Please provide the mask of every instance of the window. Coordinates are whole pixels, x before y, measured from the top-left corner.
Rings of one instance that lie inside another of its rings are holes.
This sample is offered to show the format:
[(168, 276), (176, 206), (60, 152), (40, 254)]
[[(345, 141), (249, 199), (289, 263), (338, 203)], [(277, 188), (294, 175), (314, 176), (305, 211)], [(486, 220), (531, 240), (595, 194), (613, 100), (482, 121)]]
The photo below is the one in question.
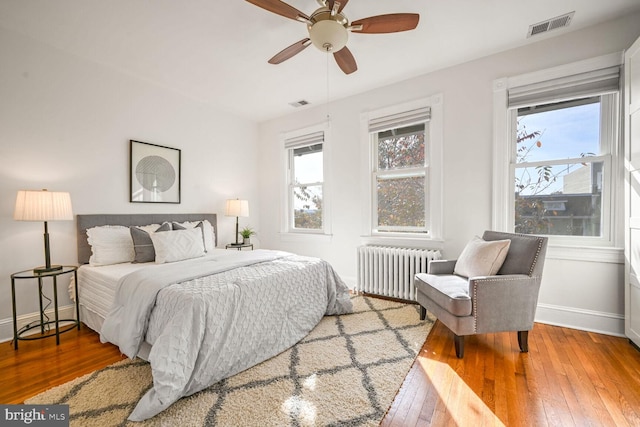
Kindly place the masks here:
[(612, 114), (606, 106), (615, 95), (602, 95), (542, 105), (536, 105), (513, 109), (512, 114), (516, 116), (516, 134), (513, 142), (516, 155), (512, 167), (514, 171), (514, 230), (521, 233), (553, 235), (602, 237), (606, 230), (605, 223), (609, 215), (603, 200), (608, 190), (609, 171), (611, 167), (610, 136), (602, 133), (602, 116)]
[(384, 231), (413, 232), (427, 232), (426, 225), (428, 221), (426, 205), (427, 189), (427, 156), (425, 138), (425, 130), (428, 124), (423, 116), (422, 123), (371, 133), (374, 146), (375, 166), (373, 175), (375, 182), (375, 190), (374, 229), (380, 232)]
[(292, 134), (285, 138), (285, 150), (287, 158), (287, 211), (286, 216), (288, 222), (284, 230), (288, 232), (311, 233), (322, 233), (326, 232), (325, 213), (325, 202), (324, 161), (325, 131), (320, 131), (307, 130), (302, 133)]
[(441, 96), (439, 95), (428, 99), (405, 104), (370, 113), (363, 114), (363, 131), (365, 135), (368, 164), (367, 169), (367, 206), (370, 206), (370, 215), (366, 224), (366, 234), (383, 239), (394, 238), (398, 239), (433, 238), (440, 235), (441, 199), (441, 189), (440, 166), (442, 162), (441, 141), (441, 113), (442, 109)]
[(588, 246), (615, 246), (619, 238), (619, 211), (615, 206), (619, 200), (620, 174), (618, 130), (619, 54), (602, 57), (511, 78), (495, 81), (494, 94), (495, 131), (494, 172), (494, 229), (550, 236), (554, 244)]

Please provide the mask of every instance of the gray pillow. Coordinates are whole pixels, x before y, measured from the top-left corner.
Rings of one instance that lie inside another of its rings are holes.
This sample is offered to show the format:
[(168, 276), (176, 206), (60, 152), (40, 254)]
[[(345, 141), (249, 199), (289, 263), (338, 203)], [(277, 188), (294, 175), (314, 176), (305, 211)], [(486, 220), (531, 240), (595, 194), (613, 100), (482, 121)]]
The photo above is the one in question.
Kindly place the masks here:
[[(146, 231), (134, 226), (129, 227), (134, 246), (135, 257), (133, 263), (155, 262), (155, 252), (150, 235)], [(171, 224), (167, 223), (164, 223), (159, 227), (154, 232), (171, 231)]]

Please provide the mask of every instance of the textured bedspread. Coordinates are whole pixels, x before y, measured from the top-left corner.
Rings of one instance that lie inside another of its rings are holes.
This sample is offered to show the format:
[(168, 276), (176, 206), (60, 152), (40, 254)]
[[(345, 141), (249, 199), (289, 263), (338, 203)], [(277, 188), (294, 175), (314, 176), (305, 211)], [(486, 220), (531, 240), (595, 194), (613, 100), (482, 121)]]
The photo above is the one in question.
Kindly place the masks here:
[(212, 260), (208, 258), (154, 268), (151, 274), (142, 270), (123, 277), (119, 285), (114, 306), (104, 323), (101, 339), (119, 345), (125, 354), (134, 358), (144, 338), (153, 345), (148, 358), (152, 367), (154, 386), (143, 396), (129, 418), (134, 421), (147, 419), (162, 411), (180, 398), (194, 393), (280, 353), (307, 335), (325, 314), (342, 314), (352, 310), (347, 288), (328, 263), (319, 259), (298, 256), (281, 252), (259, 250), (251, 252), (238, 252)]

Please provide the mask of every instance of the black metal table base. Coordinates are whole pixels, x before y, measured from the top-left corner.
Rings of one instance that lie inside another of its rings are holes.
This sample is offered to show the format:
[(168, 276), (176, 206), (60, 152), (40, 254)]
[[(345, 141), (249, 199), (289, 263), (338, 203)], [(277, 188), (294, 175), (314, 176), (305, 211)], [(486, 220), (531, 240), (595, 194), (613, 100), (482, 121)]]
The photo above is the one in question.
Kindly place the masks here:
[[(81, 326), (79, 308), (79, 299), (77, 277), (77, 267), (73, 266), (66, 266), (56, 271), (38, 272), (31, 270), (22, 271), (11, 275), (14, 337), (14, 349), (18, 350), (18, 342), (21, 340), (34, 340), (47, 338), (55, 336), (57, 346), (60, 342), (60, 334), (77, 328), (79, 331)], [(37, 279), (39, 296), (40, 320), (37, 324), (29, 325), (18, 332), (17, 321), (16, 294), (16, 279)], [(73, 273), (74, 277), (75, 295), (75, 305), (76, 319), (60, 319), (57, 292), (57, 276)], [(49, 318), (45, 313), (45, 308), (43, 304), (43, 279), (51, 277), (53, 288), (54, 316), (54, 320), (48, 320)], [(27, 332), (37, 328), (40, 328), (40, 334), (31, 334), (27, 336), (22, 336)], [(47, 325), (55, 325), (55, 334), (51, 332)], [(61, 325), (59, 323), (70, 322), (72, 324)], [(49, 330), (45, 333), (45, 328)]]

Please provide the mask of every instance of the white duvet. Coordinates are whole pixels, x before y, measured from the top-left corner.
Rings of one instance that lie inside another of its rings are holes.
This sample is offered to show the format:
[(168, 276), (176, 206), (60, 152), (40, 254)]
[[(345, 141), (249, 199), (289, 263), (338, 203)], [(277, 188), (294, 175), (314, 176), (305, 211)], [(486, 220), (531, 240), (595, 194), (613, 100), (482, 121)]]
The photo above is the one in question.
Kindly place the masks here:
[(190, 395), (272, 357), (290, 347), (310, 332), (325, 314), (343, 314), (352, 310), (348, 289), (329, 264), (320, 259), (298, 256), (283, 252), (257, 250), (244, 252), (228, 252), (224, 255), (143, 268), (124, 276), (119, 282), (113, 307), (106, 318), (101, 331), (101, 341), (114, 343), (130, 358), (136, 357), (144, 340), (152, 344), (148, 359), (152, 368), (154, 385), (141, 399), (128, 418), (135, 422), (154, 416), (182, 397)]

